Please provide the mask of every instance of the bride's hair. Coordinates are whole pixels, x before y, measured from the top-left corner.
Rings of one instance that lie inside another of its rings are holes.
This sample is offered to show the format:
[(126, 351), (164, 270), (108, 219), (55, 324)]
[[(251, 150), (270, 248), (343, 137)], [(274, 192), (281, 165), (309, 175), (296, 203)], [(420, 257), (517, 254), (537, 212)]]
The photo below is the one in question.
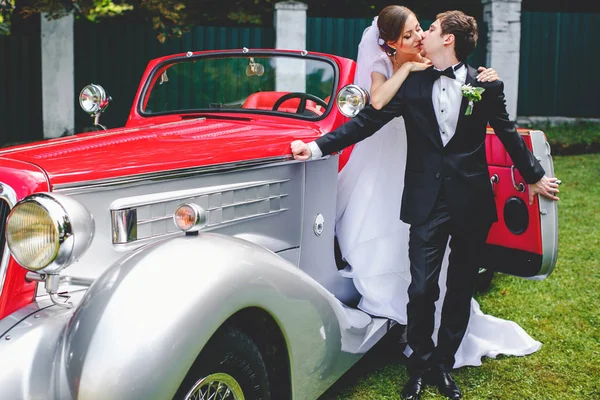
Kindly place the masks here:
[(408, 8), (403, 6), (391, 5), (384, 8), (378, 15), (377, 24), (379, 31), (379, 39), (378, 43), (382, 49), (389, 56), (393, 56), (397, 50), (388, 45), (388, 42), (395, 42), (401, 35), (408, 17), (415, 14)]

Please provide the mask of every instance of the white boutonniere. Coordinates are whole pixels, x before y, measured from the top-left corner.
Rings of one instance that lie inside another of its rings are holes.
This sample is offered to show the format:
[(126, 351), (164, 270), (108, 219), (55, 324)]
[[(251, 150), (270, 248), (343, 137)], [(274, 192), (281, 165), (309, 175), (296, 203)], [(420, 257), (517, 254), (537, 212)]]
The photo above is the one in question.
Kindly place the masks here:
[(467, 98), (469, 100), (467, 108), (464, 115), (471, 115), (473, 110), (474, 102), (479, 102), (482, 98), (482, 93), (486, 90), (481, 87), (474, 87), (469, 84), (461, 85), (462, 96)]

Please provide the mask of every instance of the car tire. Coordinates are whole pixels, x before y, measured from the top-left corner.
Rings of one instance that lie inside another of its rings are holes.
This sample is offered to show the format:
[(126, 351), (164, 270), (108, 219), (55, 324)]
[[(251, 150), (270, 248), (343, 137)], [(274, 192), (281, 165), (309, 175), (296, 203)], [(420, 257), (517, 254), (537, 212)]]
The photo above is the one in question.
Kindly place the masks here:
[(231, 393), (229, 397), (223, 397), (224, 399), (239, 400), (240, 396), (236, 396), (236, 392), (241, 391), (245, 400), (271, 400), (270, 390), (266, 365), (257, 346), (244, 332), (235, 328), (227, 327), (216, 334), (207, 344), (198, 357), (181, 384), (173, 399), (188, 399), (205, 398), (197, 393), (206, 390), (210, 387), (214, 389), (220, 382), (222, 386), (227, 386)]
[(494, 275), (494, 271), (489, 269), (481, 269), (478, 276), (476, 286), (476, 291), (480, 293), (484, 293), (489, 291)]

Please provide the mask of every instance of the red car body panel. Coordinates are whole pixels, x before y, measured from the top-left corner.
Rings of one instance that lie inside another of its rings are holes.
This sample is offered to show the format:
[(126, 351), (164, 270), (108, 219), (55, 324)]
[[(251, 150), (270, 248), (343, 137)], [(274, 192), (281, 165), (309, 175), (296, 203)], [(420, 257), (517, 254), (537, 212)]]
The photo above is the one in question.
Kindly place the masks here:
[[(158, 172), (272, 157), (290, 155), (289, 144), (294, 139), (312, 140), (322, 134), (318, 125), (301, 121), (296, 124), (290, 123), (289, 118), (262, 118), (258, 121), (250, 115), (247, 121), (195, 119), (129, 129), (117, 129), (78, 136), (76, 140), (71, 139), (45, 142), (43, 146), (13, 148), (7, 157), (28, 161), (41, 167), (47, 172), (52, 186)], [(197, 145), (201, 139), (202, 146)]]
[[(49, 191), (49, 187), (47, 177), (41, 169), (25, 162), (4, 159), (0, 157), (0, 172), (2, 172), (3, 181), (14, 190), (18, 199), (21, 199), (33, 193)], [(26, 270), (18, 265), (11, 256), (8, 264), (2, 292), (0, 295), (0, 319), (1, 319), (24, 306), (33, 301), (36, 286), (36, 282), (27, 282), (25, 279)]]
[[(512, 160), (497, 136), (493, 134), (493, 130), (488, 130), (486, 145), (487, 157), (490, 175), (497, 174), (499, 178), (499, 184), (494, 185), (495, 199), (498, 210), (502, 210), (508, 199), (516, 197), (529, 204), (529, 198), (528, 191), (520, 192), (513, 187), (511, 173)], [(540, 217), (537, 197), (535, 197), (533, 207), (528, 207), (529, 217), (529, 223), (527, 229), (523, 233), (516, 235), (509, 231), (502, 212), (498, 212), (498, 221), (492, 225), (487, 242), (537, 254), (542, 254), (540, 227)], [(530, 150), (533, 148), (527, 130), (518, 130)], [(520, 183), (526, 184), (519, 172), (515, 168), (514, 172), (516, 185)]]

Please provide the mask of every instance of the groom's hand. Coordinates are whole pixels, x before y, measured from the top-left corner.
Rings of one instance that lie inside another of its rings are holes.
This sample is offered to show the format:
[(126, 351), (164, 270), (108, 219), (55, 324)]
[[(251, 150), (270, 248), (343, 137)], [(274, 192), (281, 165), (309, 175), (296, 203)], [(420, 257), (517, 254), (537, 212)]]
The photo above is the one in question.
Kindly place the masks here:
[(543, 176), (539, 181), (533, 184), (528, 184), (529, 190), (529, 205), (533, 204), (533, 200), (535, 195), (540, 194), (552, 200), (558, 201), (559, 199), (556, 195), (559, 191), (558, 187), (560, 183), (558, 179), (554, 177), (550, 178)]
[(290, 145), (292, 154), (295, 160), (304, 161), (309, 159), (313, 155), (308, 145), (302, 141), (298, 140), (294, 140)]

